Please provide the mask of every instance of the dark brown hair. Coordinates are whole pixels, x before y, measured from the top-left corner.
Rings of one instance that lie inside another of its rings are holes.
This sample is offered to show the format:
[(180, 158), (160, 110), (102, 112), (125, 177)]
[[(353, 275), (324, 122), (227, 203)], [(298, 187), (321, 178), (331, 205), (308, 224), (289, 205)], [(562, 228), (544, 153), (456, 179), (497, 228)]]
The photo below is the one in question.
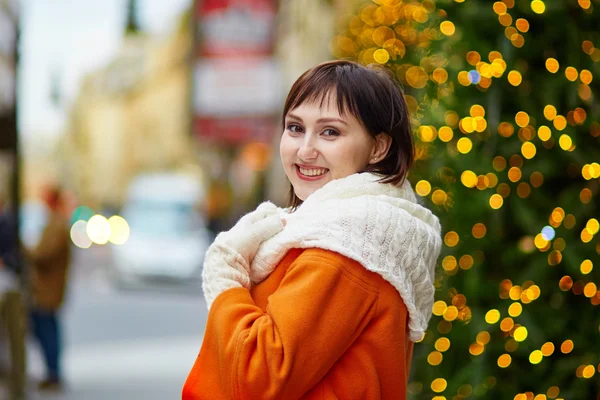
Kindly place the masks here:
[[(408, 110), (401, 87), (391, 72), (383, 67), (376, 65), (364, 66), (348, 60), (335, 60), (320, 64), (310, 69), (300, 76), (292, 86), (285, 102), (283, 113), (283, 124), (288, 113), (304, 103), (318, 104), (321, 108), (328, 100), (330, 94), (335, 94), (339, 115), (349, 113), (355, 117), (373, 138), (380, 134), (389, 135), (392, 139), (390, 148), (385, 158), (375, 164), (367, 166), (364, 172), (375, 172), (384, 176), (379, 182), (399, 185), (403, 183), (414, 160), (414, 144)], [(289, 205), (295, 210), (302, 202), (290, 188)]]

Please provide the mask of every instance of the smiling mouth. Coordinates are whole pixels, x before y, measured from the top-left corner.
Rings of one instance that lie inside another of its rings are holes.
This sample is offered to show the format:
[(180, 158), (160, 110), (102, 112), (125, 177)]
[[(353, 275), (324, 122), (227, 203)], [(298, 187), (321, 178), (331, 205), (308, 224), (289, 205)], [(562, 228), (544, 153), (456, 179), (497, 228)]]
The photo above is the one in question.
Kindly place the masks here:
[(319, 178), (327, 173), (329, 170), (325, 168), (304, 168), (297, 165), (296, 164), (296, 169), (300, 177), (312, 179)]

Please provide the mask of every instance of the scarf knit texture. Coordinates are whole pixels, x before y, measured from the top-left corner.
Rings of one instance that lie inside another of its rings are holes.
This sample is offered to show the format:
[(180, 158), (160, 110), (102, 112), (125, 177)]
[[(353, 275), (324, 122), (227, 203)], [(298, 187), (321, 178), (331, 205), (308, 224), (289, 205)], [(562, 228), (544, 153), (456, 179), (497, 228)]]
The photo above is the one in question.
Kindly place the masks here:
[[(288, 209), (276, 208), (286, 221), (284, 230), (262, 243), (250, 264), (250, 279), (256, 283), (262, 281), (270, 274), (291, 248), (319, 248), (336, 252), (356, 261), (368, 270), (379, 274), (395, 288), (402, 298), (409, 312), (409, 336), (412, 341), (418, 341), (423, 337), (431, 317), (434, 298), (435, 265), (441, 249), (441, 228), (438, 218), (428, 209), (418, 204), (416, 196), (408, 181), (399, 186), (377, 182), (382, 177), (372, 173), (359, 173), (331, 181), (313, 193), (293, 212)], [(267, 201), (258, 207), (277, 207)]]

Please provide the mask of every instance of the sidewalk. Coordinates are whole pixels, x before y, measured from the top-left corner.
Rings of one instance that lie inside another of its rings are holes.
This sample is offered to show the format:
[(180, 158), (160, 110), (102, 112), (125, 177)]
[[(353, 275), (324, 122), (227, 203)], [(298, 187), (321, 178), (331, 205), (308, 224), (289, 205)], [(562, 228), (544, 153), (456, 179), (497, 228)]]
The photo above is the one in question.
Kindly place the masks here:
[[(194, 361), (199, 348), (198, 337), (182, 337), (176, 338), (143, 340), (134, 342), (108, 343), (93, 347), (69, 348), (65, 353), (65, 370), (67, 389), (61, 393), (39, 393), (35, 390), (36, 382), (43, 373), (42, 361), (34, 347), (30, 343), (28, 354), (28, 390), (26, 400), (167, 400), (181, 398), (180, 390)], [(0, 384), (0, 399), (8, 399), (5, 385)]]

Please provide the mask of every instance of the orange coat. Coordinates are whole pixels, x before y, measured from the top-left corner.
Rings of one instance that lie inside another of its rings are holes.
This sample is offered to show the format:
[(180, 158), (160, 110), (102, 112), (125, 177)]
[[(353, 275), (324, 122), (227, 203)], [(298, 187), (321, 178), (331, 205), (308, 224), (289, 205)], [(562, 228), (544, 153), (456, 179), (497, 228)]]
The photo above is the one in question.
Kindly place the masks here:
[(337, 253), (319, 249), (293, 249), (284, 257), (270, 276), (251, 290), (236, 288), (227, 290), (216, 298), (210, 310), (203, 342), (200, 352), (183, 388), (182, 400), (248, 399), (252, 400), (273, 399), (291, 400), (296, 399), (405, 399), (413, 344), (408, 338), (408, 312), (397, 290), (379, 275), (367, 270), (358, 263)]

